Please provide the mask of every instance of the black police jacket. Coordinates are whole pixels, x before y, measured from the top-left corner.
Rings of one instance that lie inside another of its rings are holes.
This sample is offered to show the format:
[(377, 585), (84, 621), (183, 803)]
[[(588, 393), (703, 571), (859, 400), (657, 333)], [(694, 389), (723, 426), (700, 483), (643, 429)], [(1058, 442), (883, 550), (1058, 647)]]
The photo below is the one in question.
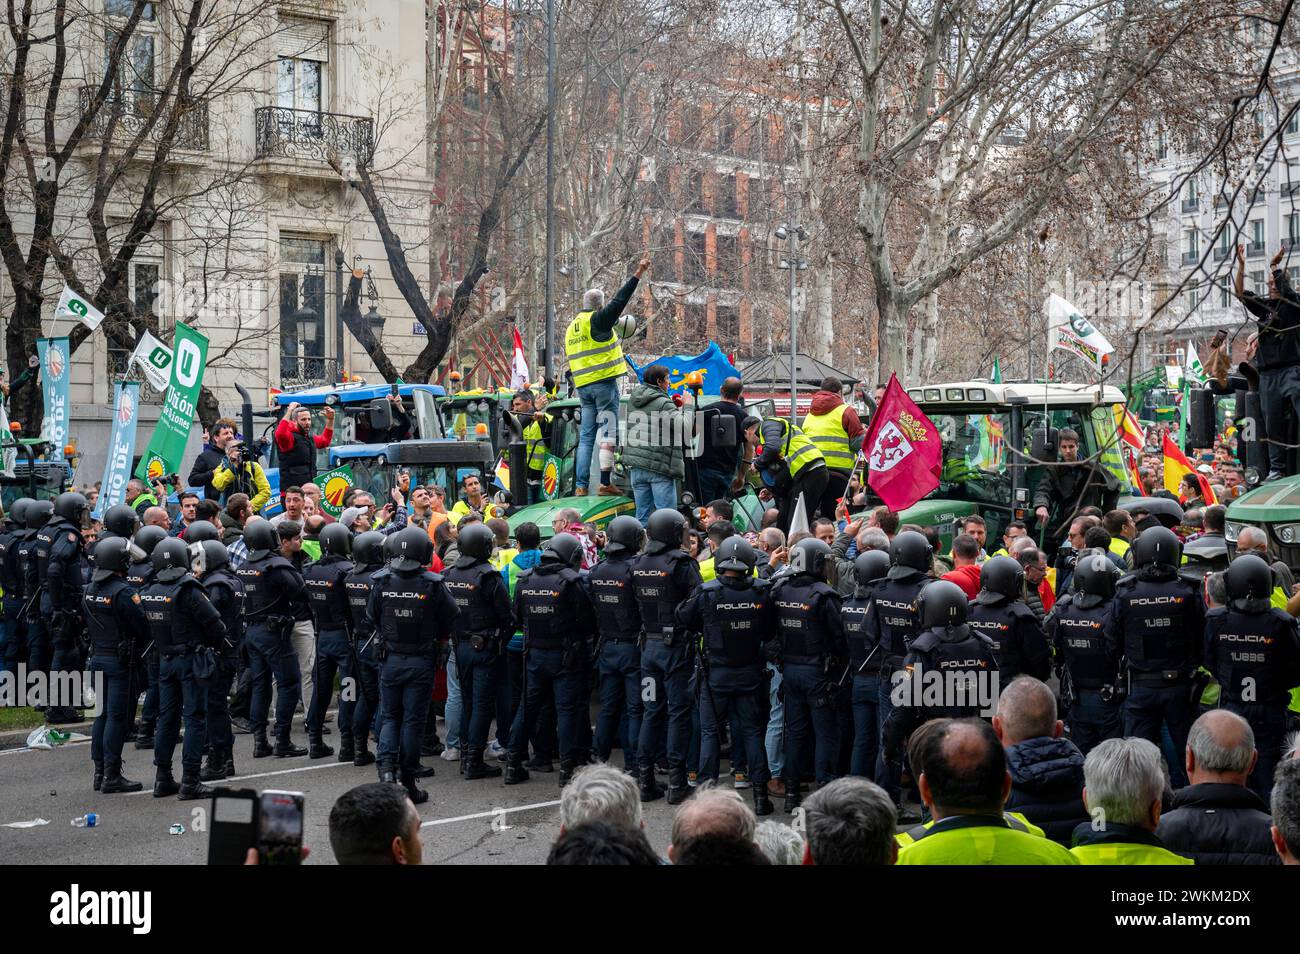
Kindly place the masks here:
[(996, 605), (986, 605), (974, 601), (970, 603), (967, 621), (971, 628), (987, 637), (993, 645), (994, 653), (998, 661), (1002, 684), (1007, 685), (1017, 676), (1026, 674), (1045, 681), (1051, 674), (1051, 660), (1050, 651), (1037, 616), (1023, 601), (1015, 600)]
[(595, 635), (596, 619), (589, 596), (577, 570), (545, 559), (537, 566), (521, 574), (517, 582), (514, 599), (514, 614), (515, 628), (523, 631), (526, 648), (552, 650), (584, 645)]
[(512, 607), (508, 587), (500, 572), (484, 559), (469, 566), (456, 565), (444, 571), (442, 577), (460, 611), (455, 621), (454, 636), (459, 641), (475, 636), (508, 641), (514, 632)]
[(1277, 608), (1261, 606), (1260, 611), (1250, 612), (1232, 607), (1218, 607), (1206, 613), (1204, 664), (1220, 685), (1224, 700), (1241, 705), (1286, 706), (1291, 688), (1300, 684), (1300, 637), (1295, 619)]
[(237, 658), (239, 643), (243, 636), (243, 619), (244, 595), (242, 583), (227, 567), (206, 573), (201, 581), (213, 606), (221, 618), (226, 631), (217, 648), (223, 659), (232, 660)]
[(848, 652), (841, 614), (841, 596), (823, 580), (802, 573), (782, 579), (774, 585), (773, 594), (776, 610), (776, 625), (783, 663), (792, 664), (823, 664), (827, 658), (847, 659)]
[(352, 633), (355, 638), (368, 638), (374, 632), (368, 623), (366, 613), (372, 586), (372, 576), (381, 569), (381, 565), (370, 565), (368, 566), (356, 566), (344, 577), (344, 584), (352, 620)]
[(1254, 792), (1243, 786), (1221, 783), (1199, 783), (1174, 791), (1170, 808), (1161, 815), (1156, 834), (1169, 850), (1195, 860), (1198, 865), (1279, 865), (1281, 861), (1274, 848), (1271, 835), (1272, 818), (1264, 801)]
[(1205, 612), (1198, 581), (1177, 574), (1170, 568), (1160, 571), (1148, 565), (1117, 582), (1107, 637), (1116, 643), (1125, 657), (1132, 677), (1156, 682), (1186, 679), (1199, 666), (1203, 657), (1205, 626)]
[(17, 561), (17, 546), (21, 539), (22, 530), (8, 521), (0, 534), (0, 588), (4, 589), (5, 602), (15, 601), (21, 598), (22, 590), (22, 581)]
[(858, 586), (849, 598), (842, 600), (841, 615), (846, 641), (851, 671), (854, 675), (876, 676), (882, 667), (882, 654), (871, 637), (868, 622), (872, 604), (869, 587)]
[(154, 577), (154, 571), (151, 560), (147, 558), (141, 561), (129, 563), (126, 576), (127, 582), (134, 588), (139, 591), (152, 582)]
[[(84, 581), (81, 558), (84, 545), (79, 529), (63, 518), (55, 518), (37, 532), (34, 556), (41, 589), (40, 607), (43, 614), (67, 611), (74, 612), (79, 608)], [(32, 570), (29, 566), (29, 583)]]
[(204, 645), (218, 646), (225, 635), (225, 629), (219, 614), (210, 601), (202, 585), (193, 577), (188, 575), (176, 581), (154, 581), (139, 594), (151, 636), (159, 654), (175, 654)]
[(700, 586), (678, 609), (677, 618), (680, 626), (693, 633), (701, 633), (710, 664), (727, 667), (744, 667), (763, 668), (766, 660), (766, 644), (774, 638), (776, 629), (776, 609), (770, 585), (765, 581), (721, 576)]
[(131, 641), (140, 646), (147, 640), (148, 622), (142, 609), (140, 597), (121, 575), (99, 582), (92, 582), (83, 593), (83, 611), (91, 644), (95, 653), (107, 655), (117, 655), (122, 642)]
[(916, 605), (921, 590), (932, 582), (932, 578), (919, 572), (915, 577), (900, 580), (884, 579), (876, 581), (869, 586), (872, 604), (867, 619), (867, 651), (880, 646), (878, 656), (883, 670), (891, 670), (900, 666), (920, 628)]
[(1069, 848), (1073, 830), (1081, 823), (1090, 820), (1082, 798), (1084, 756), (1072, 742), (1063, 738), (1039, 737), (1022, 741), (1006, 749), (1007, 765), (1013, 784), (1003, 810), (1021, 814), (1030, 822), (1043, 829), (1048, 838)]
[(353, 569), (353, 564), (345, 558), (334, 554), (323, 555), (321, 560), (308, 564), (302, 573), (306, 593), (315, 622), (317, 632), (348, 630), (351, 626), (351, 614), (345, 587), (345, 578)]
[(676, 609), (701, 582), (698, 563), (680, 548), (655, 554), (642, 554), (633, 561), (632, 573), (635, 595), (638, 602), (644, 631), (649, 635), (677, 634)]
[(405, 570), (386, 568), (374, 573), (366, 614), (366, 625), (377, 634), (391, 653), (413, 655), (436, 655), (439, 643), (448, 639), (460, 611), (440, 576), (425, 569)]
[(589, 571), (586, 580), (597, 623), (598, 631), (606, 642), (630, 642), (638, 639), (642, 629), (640, 606), (635, 596), (632, 572), (635, 558), (612, 556), (599, 563)]
[[(895, 762), (900, 756), (903, 744), (914, 729), (926, 721), (937, 718), (963, 718), (978, 715), (985, 704), (991, 704), (994, 675), (998, 669), (991, 641), (965, 624), (925, 630), (914, 639), (900, 671), (891, 676), (891, 696), (896, 702), (884, 725), (882, 735), (888, 759)], [(938, 705), (933, 704), (935, 688), (926, 693), (927, 686), (941, 686)]]
[(1078, 594), (1069, 594), (1058, 600), (1045, 622), (1046, 636), (1055, 652), (1059, 670), (1063, 666), (1073, 691), (1096, 691), (1107, 685), (1115, 685), (1118, 675), (1118, 645), (1106, 636), (1112, 604), (1104, 600), (1091, 606), (1082, 606)]
[(235, 571), (244, 588), (246, 622), (261, 623), (272, 617), (297, 617), (300, 610), (310, 613), (303, 577), (293, 565), (281, 555), (272, 553), (255, 560), (248, 560)]
[[(30, 600), (39, 592), (39, 576), (35, 564), (36, 530), (25, 530), (14, 547), (15, 568), (20, 582), (20, 591), (25, 601)], [(39, 608), (34, 601), (27, 613), (29, 618), (38, 614)]]

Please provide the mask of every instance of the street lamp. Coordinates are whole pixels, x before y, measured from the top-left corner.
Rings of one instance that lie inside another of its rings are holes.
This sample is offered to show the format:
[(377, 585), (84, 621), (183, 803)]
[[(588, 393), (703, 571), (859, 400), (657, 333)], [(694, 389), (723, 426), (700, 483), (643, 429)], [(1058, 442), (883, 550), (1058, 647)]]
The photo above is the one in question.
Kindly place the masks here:
[(773, 233), (778, 240), (788, 241), (788, 256), (780, 260), (778, 267), (789, 271), (790, 348), (790, 418), (792, 426), (797, 426), (797, 323), (796, 316), (797, 294), (797, 274), (808, 267), (808, 262), (799, 258), (799, 241), (808, 237), (803, 227), (796, 223), (780, 223)]

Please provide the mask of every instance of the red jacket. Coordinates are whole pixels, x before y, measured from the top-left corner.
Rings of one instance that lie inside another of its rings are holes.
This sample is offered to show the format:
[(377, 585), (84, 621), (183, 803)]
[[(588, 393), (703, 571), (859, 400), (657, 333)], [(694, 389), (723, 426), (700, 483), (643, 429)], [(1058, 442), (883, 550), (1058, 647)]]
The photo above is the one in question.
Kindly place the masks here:
[[(296, 424), (285, 417), (277, 424), (274, 434), (275, 443), (281, 452), (287, 452), (293, 448), (294, 433), (297, 428)], [(314, 446), (318, 449), (326, 448), (330, 445), (332, 438), (332, 428), (328, 427), (320, 434), (313, 437)]]
[[(811, 400), (810, 413), (816, 415), (825, 415), (840, 405), (845, 403), (839, 394), (829, 391), (820, 390), (813, 393)], [(854, 409), (849, 405), (844, 412), (841, 423), (849, 439), (865, 435), (865, 428)]]
[(941, 578), (956, 584), (965, 592), (969, 599), (975, 599), (980, 590), (980, 578), (981, 568), (977, 565), (969, 565), (957, 568), (945, 574)]

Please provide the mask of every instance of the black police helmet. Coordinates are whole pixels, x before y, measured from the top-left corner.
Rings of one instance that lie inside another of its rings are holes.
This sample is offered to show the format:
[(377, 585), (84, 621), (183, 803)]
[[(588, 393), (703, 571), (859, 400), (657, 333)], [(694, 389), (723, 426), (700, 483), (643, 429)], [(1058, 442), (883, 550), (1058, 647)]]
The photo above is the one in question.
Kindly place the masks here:
[(54, 506), (52, 502), (47, 500), (34, 500), (28, 505), (25, 517), (25, 525), (27, 529), (32, 530), (39, 529), (45, 525), (54, 514)]
[(647, 538), (646, 553), (655, 554), (682, 547), (683, 532), (687, 525), (686, 519), (679, 511), (669, 508), (654, 510), (647, 522)]
[(757, 553), (753, 547), (743, 536), (734, 535), (725, 539), (719, 546), (714, 555), (715, 561), (715, 569), (737, 571), (747, 574), (753, 571), (758, 559)]
[(183, 541), (174, 537), (169, 537), (156, 544), (150, 558), (158, 580), (168, 582), (179, 579), (190, 571), (190, 550)]
[(319, 531), (319, 541), (322, 554), (345, 556), (351, 552), (353, 541), (353, 535), (349, 528), (340, 523), (336, 522), (327, 525)]
[(1225, 580), (1228, 596), (1234, 602), (1249, 600), (1269, 600), (1274, 585), (1272, 570), (1266, 561), (1254, 554), (1247, 554), (1238, 557), (1232, 561), (1225, 573)]
[(916, 531), (905, 531), (895, 536), (890, 548), (891, 569), (888, 575), (892, 579), (913, 575), (918, 572), (925, 573), (929, 572), (933, 563), (933, 548), (924, 535)]
[(196, 575), (201, 576), (229, 565), (229, 553), (227, 547), (219, 541), (207, 539), (189, 545), (191, 560), (191, 568)]
[(968, 602), (965, 592), (953, 582), (944, 580), (938, 580), (931, 583), (921, 590), (918, 600), (918, 611), (922, 627), (926, 629), (937, 627), (948, 627), (960, 625), (967, 621)]
[(6, 516), (14, 525), (21, 528), (25, 526), (26, 516), (29, 506), (34, 502), (32, 498), (26, 497), (22, 497), (15, 500), (7, 512)]
[(1078, 558), (1073, 577), (1073, 586), (1077, 592), (1091, 596), (1109, 598), (1114, 595), (1117, 574), (1115, 565), (1105, 554), (1093, 552), (1084, 554)]
[(76, 492), (66, 492), (59, 495), (54, 502), (54, 514), (76, 525), (80, 525), (85, 514), (89, 507), (88, 501), (83, 494)]
[(95, 546), (92, 554), (94, 565), (92, 577), (95, 582), (101, 582), (115, 575), (124, 574), (131, 561), (133, 546), (129, 539), (122, 537), (112, 537), (99, 541)]
[(367, 531), (356, 536), (352, 542), (352, 555), (355, 563), (360, 566), (375, 566), (381, 564), (384, 560), (384, 547), (385, 539), (382, 533), (375, 531)]
[(104, 516), (104, 526), (105, 530), (117, 536), (128, 538), (132, 537), (139, 528), (141, 523), (140, 518), (136, 510), (127, 504), (118, 504), (108, 509)]
[(205, 541), (219, 541), (220, 535), (215, 525), (205, 520), (197, 520), (185, 528), (182, 537), (187, 544), (196, 544)]
[(1182, 543), (1171, 530), (1162, 526), (1148, 528), (1141, 533), (1132, 544), (1132, 555), (1134, 566), (1139, 567), (1156, 564), (1178, 567), (1181, 561)]
[(574, 535), (567, 533), (561, 533), (553, 536), (543, 550), (542, 559), (559, 563), (576, 569), (581, 566), (584, 551), (581, 543)]
[(1022, 593), (1024, 582), (1024, 569), (1017, 560), (1009, 556), (995, 556), (986, 561), (981, 568), (980, 577), (981, 589), (975, 600), (982, 605), (992, 605), (1019, 598)]
[(830, 546), (821, 540), (811, 537), (798, 541), (790, 551), (789, 560), (792, 570), (797, 574), (805, 574), (818, 578), (824, 578), (826, 562), (832, 552)]
[(890, 568), (890, 557), (887, 552), (880, 550), (868, 550), (859, 554), (854, 561), (855, 574), (858, 585), (865, 585), (875, 580), (886, 577)]
[(279, 548), (279, 537), (277, 529), (263, 518), (252, 518), (245, 523), (243, 535), (250, 559), (258, 559)]
[(495, 533), (484, 524), (475, 522), (469, 525), (459, 532), (457, 539), (457, 545), (460, 556), (458, 563), (468, 563), (489, 559), (496, 542)]
[(621, 515), (614, 518), (607, 527), (605, 553), (612, 556), (623, 555), (633, 555), (641, 551), (645, 538), (645, 530), (633, 516)]
[(157, 525), (150, 525), (139, 528), (133, 538), (133, 542), (137, 548), (147, 556), (150, 556), (157, 545), (168, 537), (167, 531)]
[(408, 527), (387, 537), (384, 543), (384, 555), (393, 569), (404, 571), (410, 571), (420, 569), (428, 565), (431, 560), (433, 552), (433, 545), (426, 531), (416, 527)]

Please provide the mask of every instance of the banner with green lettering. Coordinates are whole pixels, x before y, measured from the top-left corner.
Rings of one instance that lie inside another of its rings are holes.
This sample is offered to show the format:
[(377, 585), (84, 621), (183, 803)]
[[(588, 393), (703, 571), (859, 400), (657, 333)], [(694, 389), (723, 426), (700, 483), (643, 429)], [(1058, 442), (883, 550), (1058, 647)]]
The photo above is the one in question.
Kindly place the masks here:
[(178, 320), (176, 325), (170, 381), (158, 422), (148, 447), (135, 471), (137, 477), (152, 480), (168, 474), (179, 472), (190, 429), (196, 415), (197, 403), (205, 369), (208, 338)]

